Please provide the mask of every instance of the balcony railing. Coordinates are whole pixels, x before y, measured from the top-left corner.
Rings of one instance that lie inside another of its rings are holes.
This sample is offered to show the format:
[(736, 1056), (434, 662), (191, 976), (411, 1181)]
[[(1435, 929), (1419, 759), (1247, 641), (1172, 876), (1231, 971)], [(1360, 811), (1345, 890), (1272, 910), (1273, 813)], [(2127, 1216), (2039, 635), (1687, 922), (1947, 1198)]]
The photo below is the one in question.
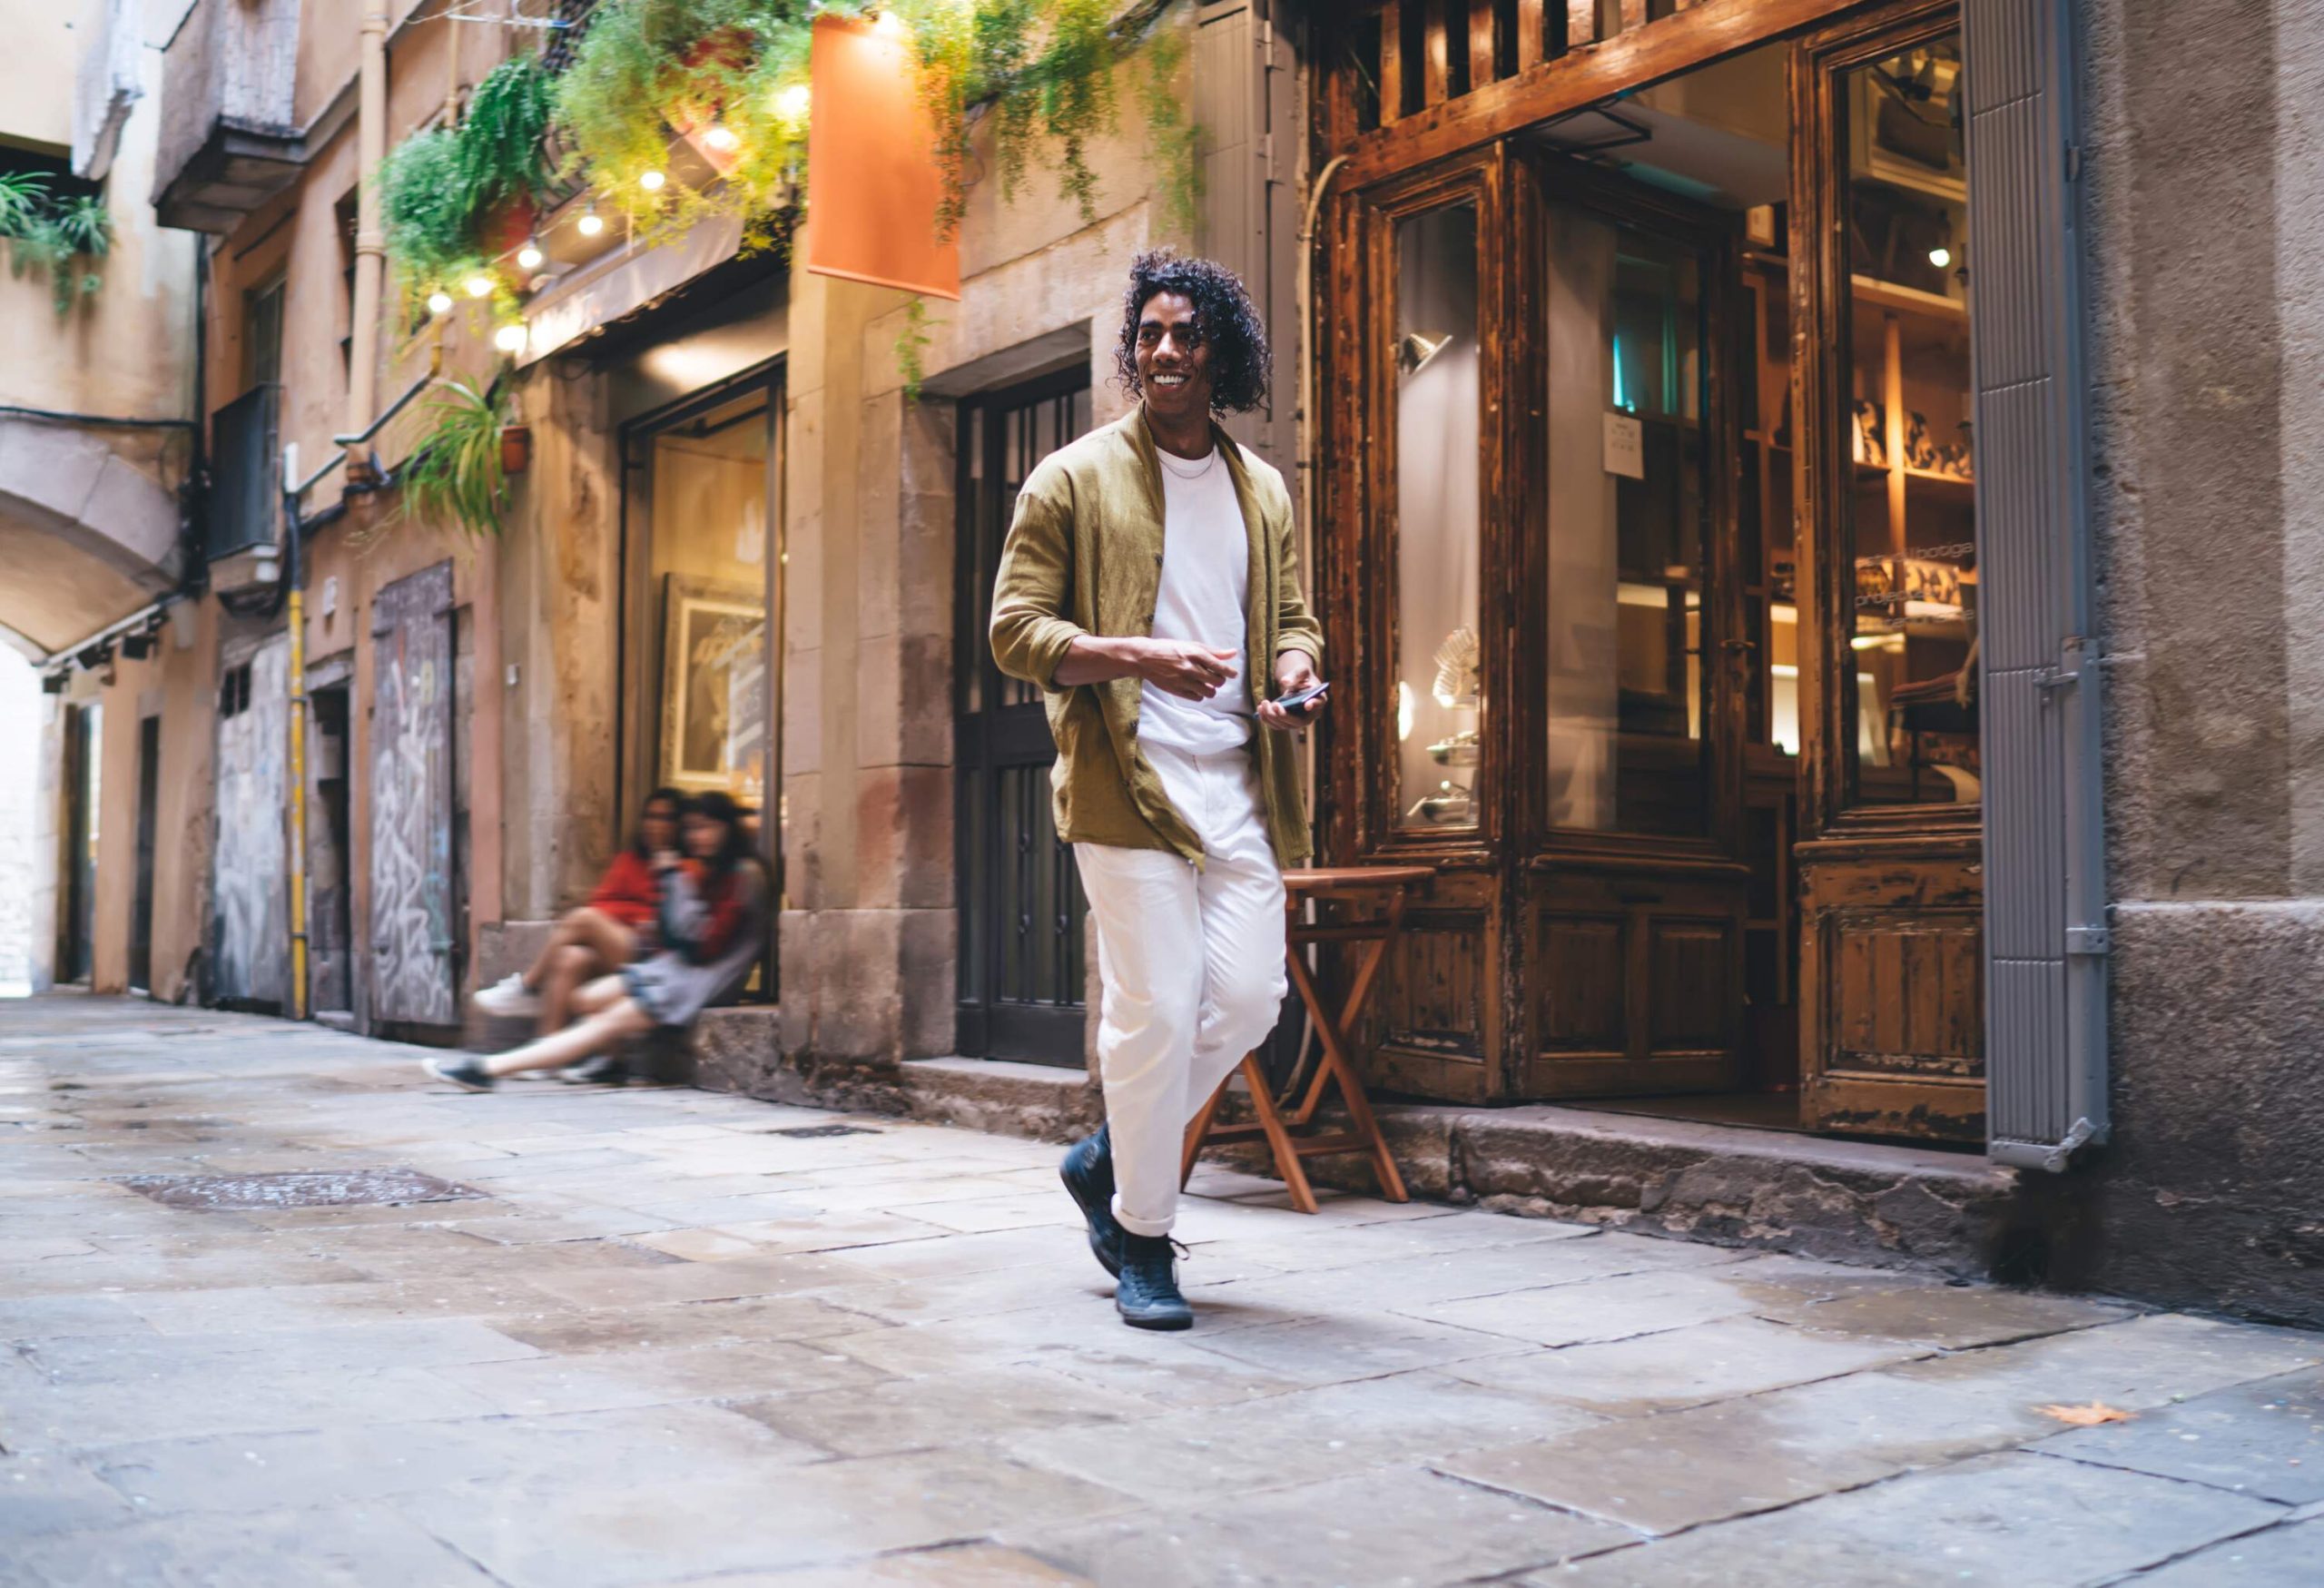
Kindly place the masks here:
[(164, 225), (222, 233), (288, 185), (306, 160), (295, 116), (295, 89), (300, 0), (197, 0), (165, 51), (153, 202)]
[(212, 415), (212, 482), (206, 541), (208, 557), (213, 562), (251, 548), (273, 545), (278, 538), (281, 518), (277, 439), (280, 386), (261, 383)]

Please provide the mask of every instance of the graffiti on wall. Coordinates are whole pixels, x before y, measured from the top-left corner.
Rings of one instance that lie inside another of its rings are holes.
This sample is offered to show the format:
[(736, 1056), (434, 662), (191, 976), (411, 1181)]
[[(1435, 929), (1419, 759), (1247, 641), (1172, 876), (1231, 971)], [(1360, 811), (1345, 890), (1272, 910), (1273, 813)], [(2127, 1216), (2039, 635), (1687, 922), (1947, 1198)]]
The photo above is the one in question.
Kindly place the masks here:
[(398, 581), (381, 590), (374, 607), (375, 661), (370, 793), (370, 937), (374, 1019), (447, 1025), (456, 1019), (453, 955), (455, 936), (452, 846), (452, 744), (451, 567), (447, 561)]
[(289, 947), (286, 893), (287, 637), (280, 634), (268, 637), (245, 659), (222, 668), (217, 728), (217, 832), (212, 889), (213, 966), (211, 994), (215, 1001), (281, 1005), (287, 1001)]

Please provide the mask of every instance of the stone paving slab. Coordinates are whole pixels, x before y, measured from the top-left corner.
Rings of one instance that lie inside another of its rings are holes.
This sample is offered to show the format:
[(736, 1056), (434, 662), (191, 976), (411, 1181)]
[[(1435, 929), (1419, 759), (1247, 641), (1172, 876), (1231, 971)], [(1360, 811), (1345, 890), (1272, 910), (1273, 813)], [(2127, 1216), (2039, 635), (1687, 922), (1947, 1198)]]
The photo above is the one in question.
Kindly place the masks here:
[[(1291, 1213), (1280, 1184), (1214, 1165), (1196, 1172), (1180, 1229), (1199, 1327), (1179, 1336), (1122, 1329), (1042, 1143), (683, 1090), (521, 1085), (475, 1097), (427, 1082), (411, 1050), (277, 1021), (82, 997), (0, 1005), (0, 1047), (32, 1100), (0, 1164), (0, 1584), (358, 1585), (1057, 1588), (1057, 1584), (1847, 1583), (1987, 1582), (2265, 1588), (2324, 1581), (2324, 1342), (2316, 1336), (1433, 1204), (1329, 1194), (1314, 1218)], [(159, 1207), (110, 1176), (416, 1169), (489, 1193), (471, 1202), (222, 1212)], [(2039, 1408), (2096, 1399), (2132, 1420), (2070, 1432)]]
[(1653, 1546), (1599, 1555), (1563, 1570), (1533, 1573), (1526, 1582), (1565, 1588), (1797, 1588), (1804, 1583), (1849, 1584), (1851, 1588), (1917, 1588), (1937, 1582), (2009, 1588), (2026, 1583), (2096, 1583), (2277, 1521), (2283, 1508), (2200, 1486), (2010, 1452), (1834, 1494), (1793, 1509), (1699, 1531)]
[(1117, 1519), (1023, 1539), (1027, 1548), (1091, 1580), (1125, 1588), (1180, 1588), (1197, 1582), (1265, 1586), (1341, 1583), (1373, 1588), (1422, 1588), (1424, 1584), (1493, 1578), (1634, 1542), (1619, 1528), (1407, 1466), (1280, 1489), (1177, 1514)]
[[(2324, 1375), (2311, 1370), (2232, 1386), (2166, 1406), (2132, 1421), (2073, 1430), (2032, 1446), (2036, 1452), (2191, 1482), (2295, 1505), (2324, 1504)], [(2324, 1578), (2324, 1554), (2315, 1562), (2319, 1578)]]

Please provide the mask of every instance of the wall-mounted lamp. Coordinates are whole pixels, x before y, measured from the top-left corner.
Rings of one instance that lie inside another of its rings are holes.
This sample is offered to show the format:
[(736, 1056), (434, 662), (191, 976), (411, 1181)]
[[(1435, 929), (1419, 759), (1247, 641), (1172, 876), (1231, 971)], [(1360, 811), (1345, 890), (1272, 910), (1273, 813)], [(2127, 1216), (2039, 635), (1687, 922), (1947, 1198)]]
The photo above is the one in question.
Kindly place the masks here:
[(1395, 344), (1395, 354), (1399, 370), (1407, 375), (1416, 373), (1455, 340), (1452, 333), (1433, 333), (1412, 331), (1400, 338)]

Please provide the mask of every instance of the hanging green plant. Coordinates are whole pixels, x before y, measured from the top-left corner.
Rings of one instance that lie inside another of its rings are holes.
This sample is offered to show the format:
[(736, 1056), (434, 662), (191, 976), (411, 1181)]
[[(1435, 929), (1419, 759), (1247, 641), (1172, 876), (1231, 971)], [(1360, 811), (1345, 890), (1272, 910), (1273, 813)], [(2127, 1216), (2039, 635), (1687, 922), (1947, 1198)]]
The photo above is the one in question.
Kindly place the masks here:
[(448, 127), (421, 131), (397, 146), (383, 162), (378, 176), (384, 229), (398, 285), (409, 306), (415, 300), (483, 266), (484, 261), (475, 228), (475, 212), (460, 176), (460, 153), (456, 134)]
[[(556, 88), (556, 122), (571, 154), (567, 173), (584, 173), (610, 203), (649, 236), (669, 236), (712, 212), (759, 213), (786, 199), (803, 164), (808, 125), (808, 60), (812, 7), (804, 0), (621, 0), (599, 10)], [(668, 170), (673, 134), (688, 139), (723, 182), (698, 185), (673, 178)], [(824, 8), (845, 15), (857, 7), (835, 4)]]
[(502, 62), (476, 87), (462, 122), (423, 131), (407, 139), (387, 156), (379, 173), (383, 222), (399, 290), (409, 303), (442, 285), (456, 283), (480, 273), (493, 275), (493, 260), (520, 242), (532, 224), (532, 207), (552, 176), (545, 147), (552, 103), (548, 80), (533, 56), (520, 54)]
[(502, 434), (509, 415), (497, 382), (481, 392), (459, 380), (448, 380), (423, 410), (430, 421), (397, 476), (401, 493), (399, 516), (454, 524), (475, 538), (497, 538), (502, 533), (507, 490)]
[[(964, 214), (973, 126), (990, 121), (1001, 192), (1013, 197), (1036, 161), (1054, 164), (1060, 190), (1090, 222), (1098, 218), (1094, 141), (1119, 129), (1119, 71), (1134, 59), (1143, 68), (1134, 91), (1159, 169), (1167, 220), (1190, 225), (1198, 171), (1182, 83), (1185, 30), (1166, 21), (1174, 0), (610, 0), (597, 10), (562, 74), (551, 79), (529, 54), (505, 62), (477, 88), (463, 123), (415, 134), (389, 155), (379, 176), (389, 244), (407, 304), (484, 273), (507, 292), (492, 262), (521, 242), (534, 222), (528, 204), (556, 178), (583, 181), (647, 242), (672, 239), (713, 212), (742, 216), (745, 253), (789, 244), (811, 116), (809, 59), (813, 17), (893, 11), (910, 28), (919, 82), (937, 131), (945, 189), (936, 224), (949, 237)], [(552, 173), (544, 156), (551, 128), (566, 156)], [(690, 145), (695, 156), (673, 166), (674, 140)]]
[(545, 189), (552, 175), (545, 145), (553, 107), (552, 84), (535, 56), (526, 53), (502, 61), (475, 87), (455, 136), (454, 168), (464, 199), (480, 212), (517, 200), (530, 202)]
[(9, 243), (11, 274), (45, 273), (50, 281), (53, 304), (59, 316), (69, 312), (77, 301), (95, 294), (102, 285), (102, 277), (92, 266), (109, 253), (113, 238), (112, 222), (103, 198), (93, 193), (64, 197), (51, 192), (45, 174), (34, 172), (0, 173), (0, 236)]
[(911, 26), (922, 94), (939, 135), (938, 157), (946, 182), (938, 219), (940, 232), (949, 236), (963, 216), (970, 164), (970, 143), (979, 112), (991, 123), (998, 179), (1003, 197), (1014, 197), (1037, 159), (1054, 163), (1061, 194), (1074, 201), (1086, 222), (1096, 221), (1097, 175), (1088, 160), (1092, 142), (1119, 129), (1116, 71), (1135, 58), (1142, 68), (1137, 94), (1169, 222), (1191, 225), (1200, 172), (1194, 157), (1194, 133), (1180, 80), (1186, 53), (1183, 29), (1166, 21), (1177, 0), (1140, 0), (1123, 7), (1118, 0), (900, 0), (894, 8)]

